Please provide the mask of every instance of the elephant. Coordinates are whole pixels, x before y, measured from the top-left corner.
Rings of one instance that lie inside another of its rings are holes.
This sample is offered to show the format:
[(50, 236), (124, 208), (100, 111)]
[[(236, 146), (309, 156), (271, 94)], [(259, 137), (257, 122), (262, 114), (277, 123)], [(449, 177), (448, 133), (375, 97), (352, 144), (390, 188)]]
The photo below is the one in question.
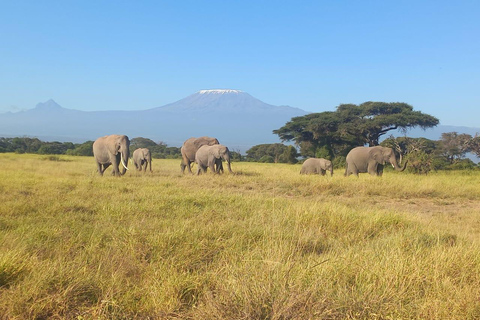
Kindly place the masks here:
[[(124, 175), (128, 169), (129, 149), (130, 142), (128, 137), (125, 135), (109, 135), (98, 138), (93, 144), (93, 152), (98, 168), (98, 173), (102, 176), (105, 170), (111, 165), (113, 165), (113, 170), (112, 175), (117, 176)], [(120, 163), (123, 165), (122, 171), (120, 174), (119, 167)]]
[(141, 171), (143, 167), (143, 169), (145, 173), (148, 165), (151, 173), (152, 171), (152, 159), (150, 150), (147, 148), (137, 148), (133, 153), (133, 162), (137, 170)]
[(207, 170), (207, 166), (213, 173), (220, 173), (222, 166), (222, 159), (226, 161), (229, 172), (233, 173), (231, 169), (231, 159), (229, 150), (225, 145), (217, 144), (212, 146), (204, 145), (199, 148), (195, 155), (195, 161), (198, 166), (197, 175), (199, 175), (203, 170), (204, 174)]
[(408, 161), (405, 162), (402, 168), (398, 165), (393, 148), (378, 146), (373, 147), (356, 147), (349, 152), (346, 158), (346, 165), (345, 176), (349, 176), (351, 174), (355, 174), (358, 178), (358, 173), (369, 173), (370, 175), (381, 176), (383, 173), (383, 167), (386, 162), (389, 162), (396, 170), (400, 172), (405, 170)]
[[(196, 138), (193, 137), (186, 140), (183, 144), (181, 148), (182, 160), (181, 165), (180, 163), (182, 173), (184, 173), (186, 166), (191, 174), (192, 172), (191, 167), (191, 163), (195, 162), (195, 155), (199, 148), (205, 145), (211, 146), (214, 145), (218, 145), (219, 141), (215, 138), (205, 136)], [(223, 166), (220, 166), (220, 169), (223, 173)]]
[(323, 158), (310, 158), (304, 161), (301, 169), (300, 174), (318, 174), (325, 175), (327, 170), (330, 172), (330, 176), (333, 176), (333, 166), (331, 161)]

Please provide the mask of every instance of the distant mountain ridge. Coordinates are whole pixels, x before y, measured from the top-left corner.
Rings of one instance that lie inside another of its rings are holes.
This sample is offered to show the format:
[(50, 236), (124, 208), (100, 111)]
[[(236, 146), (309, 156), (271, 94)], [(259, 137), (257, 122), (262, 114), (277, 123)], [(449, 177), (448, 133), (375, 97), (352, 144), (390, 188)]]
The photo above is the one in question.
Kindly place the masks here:
[[(145, 137), (157, 142), (162, 141), (171, 146), (180, 146), (187, 138), (206, 135), (217, 137), (221, 142), (233, 150), (244, 152), (254, 145), (280, 142), (279, 138), (271, 132), (281, 127), (293, 117), (306, 115), (310, 113), (301, 109), (287, 106), (276, 106), (260, 101), (244, 91), (229, 89), (211, 89), (199, 91), (180, 100), (160, 107), (136, 111), (83, 111), (64, 108), (51, 99), (45, 102), (37, 104), (35, 108), (15, 113), (11, 112), (0, 114), (0, 136), (6, 137), (23, 136), (37, 137), (45, 141), (61, 141), (82, 142), (95, 139), (101, 136), (114, 133), (127, 134), (130, 138)], [(415, 128), (406, 132), (409, 137), (423, 137), (434, 140), (441, 139), (441, 133), (454, 131), (474, 135), (480, 132), (480, 128), (441, 125), (425, 130)], [(394, 131), (393, 136), (404, 136), (400, 131)]]
[(62, 141), (82, 142), (88, 140), (93, 140), (100, 136), (115, 133), (121, 133), (132, 137), (144, 137), (157, 141), (162, 141), (172, 146), (180, 146), (189, 137), (207, 135), (216, 137), (224, 144), (228, 146), (233, 150), (239, 150), (243, 152), (255, 144), (280, 142), (277, 136), (273, 134), (272, 130), (280, 128), (293, 117), (308, 114), (304, 110), (286, 106), (276, 106), (265, 103), (240, 90), (221, 89), (202, 90), (176, 102), (155, 108), (137, 111), (92, 111), (88, 112), (64, 108), (51, 99), (43, 103), (39, 103), (35, 108), (21, 112), (0, 114), (0, 136), (33, 136), (43, 139), (47, 138)]

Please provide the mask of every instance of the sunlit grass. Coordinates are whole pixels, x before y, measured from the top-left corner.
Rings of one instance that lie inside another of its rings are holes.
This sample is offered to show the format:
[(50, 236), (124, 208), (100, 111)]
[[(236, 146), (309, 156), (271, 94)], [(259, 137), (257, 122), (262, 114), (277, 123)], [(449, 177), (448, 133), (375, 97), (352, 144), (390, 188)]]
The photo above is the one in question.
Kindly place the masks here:
[(110, 176), (110, 167), (103, 177), (98, 176), (93, 158), (80, 157), (1, 154), (0, 185), (0, 313), (5, 318), (130, 319), (134, 318), (255, 319), (472, 319), (480, 317), (480, 216), (480, 173), (440, 172), (422, 176), (386, 171), (381, 178), (366, 176), (343, 178), (343, 170), (337, 170), (333, 177), (299, 175), (300, 165), (245, 163), (232, 163), (236, 175), (181, 175), (179, 160), (153, 160), (153, 173), (130, 171), (120, 178)]

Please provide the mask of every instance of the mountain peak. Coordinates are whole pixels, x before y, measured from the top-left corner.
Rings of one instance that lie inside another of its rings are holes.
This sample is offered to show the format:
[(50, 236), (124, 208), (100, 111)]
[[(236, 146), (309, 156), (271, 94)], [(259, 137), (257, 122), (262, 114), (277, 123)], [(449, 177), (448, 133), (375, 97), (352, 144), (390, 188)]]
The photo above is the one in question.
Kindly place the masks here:
[(43, 103), (39, 103), (36, 105), (36, 109), (47, 110), (56, 110), (61, 109), (63, 108), (52, 99), (49, 99), (49, 100)]
[(197, 93), (202, 94), (220, 94), (233, 93), (237, 94), (243, 92), (239, 90), (227, 89), (210, 89), (208, 90), (201, 90)]

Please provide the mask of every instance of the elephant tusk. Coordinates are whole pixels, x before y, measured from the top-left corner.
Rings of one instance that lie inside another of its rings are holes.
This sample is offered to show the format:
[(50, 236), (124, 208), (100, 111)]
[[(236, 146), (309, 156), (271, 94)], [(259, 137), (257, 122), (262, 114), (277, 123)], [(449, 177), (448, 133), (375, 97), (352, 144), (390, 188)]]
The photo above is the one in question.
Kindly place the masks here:
[(395, 165), (393, 164), (391, 164), (394, 169), (395, 169)]
[[(121, 162), (123, 166), (126, 170), (129, 170), (125, 164), (123, 159), (123, 155), (121, 152)], [(128, 162), (128, 159), (127, 160)]]

